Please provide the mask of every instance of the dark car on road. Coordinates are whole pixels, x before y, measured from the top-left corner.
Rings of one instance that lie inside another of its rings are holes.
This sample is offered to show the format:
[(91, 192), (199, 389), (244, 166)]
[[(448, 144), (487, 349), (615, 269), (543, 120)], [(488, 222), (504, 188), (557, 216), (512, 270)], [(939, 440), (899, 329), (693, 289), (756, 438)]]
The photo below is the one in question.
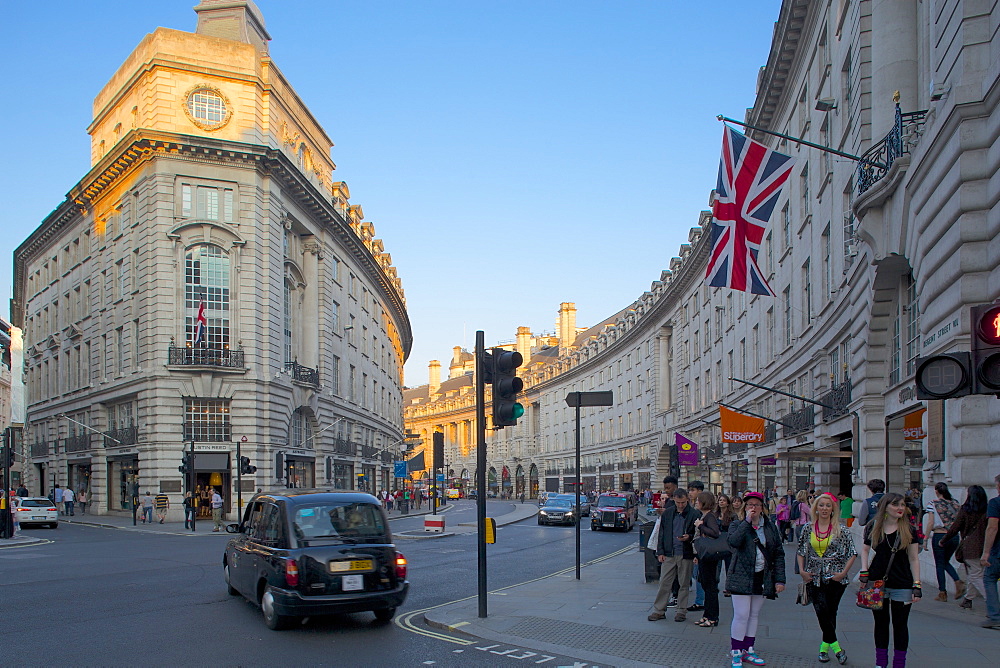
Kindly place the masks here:
[(552, 524), (575, 524), (577, 520), (576, 507), (572, 499), (566, 498), (551, 498), (539, 509), (537, 521), (539, 525)]
[(638, 498), (633, 492), (607, 492), (601, 494), (593, 505), (591, 513), (591, 530), (596, 531), (606, 528), (613, 529), (618, 528), (628, 532), (638, 520)]
[(372, 611), (378, 621), (389, 621), (408, 594), (406, 559), (395, 549), (386, 514), (375, 496), (358, 492), (287, 489), (279, 492), (257, 494), (249, 501), (241, 523), (227, 526), (227, 531), (238, 535), (229, 540), (223, 558), (224, 577), (230, 594), (243, 596), (261, 607), (266, 625), (273, 630), (286, 627), (296, 618), (304, 616)]

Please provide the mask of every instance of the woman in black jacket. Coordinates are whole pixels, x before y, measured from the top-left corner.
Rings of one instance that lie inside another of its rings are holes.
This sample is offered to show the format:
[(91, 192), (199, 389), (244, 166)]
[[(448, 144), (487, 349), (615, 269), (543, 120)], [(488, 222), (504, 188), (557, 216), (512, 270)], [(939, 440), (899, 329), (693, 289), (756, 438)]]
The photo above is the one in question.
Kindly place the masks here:
[(735, 553), (727, 576), (727, 588), (732, 594), (734, 615), (731, 627), (732, 659), (733, 668), (741, 666), (744, 662), (754, 665), (765, 665), (765, 661), (756, 654), (754, 645), (760, 611), (765, 598), (775, 599), (785, 586), (785, 569), (782, 539), (776, 526), (766, 515), (764, 497), (761, 493), (749, 492), (744, 495), (745, 520), (731, 524), (728, 534), (728, 540)]
[[(698, 557), (698, 563), (699, 569), (698, 578), (705, 594), (704, 616), (696, 625), (707, 628), (717, 626), (719, 619), (718, 565), (722, 559), (716, 558), (707, 558)], [(719, 538), (721, 534), (721, 528), (715, 512), (716, 502), (715, 494), (703, 491), (696, 497), (696, 509), (702, 514), (694, 523), (696, 530), (695, 546), (697, 550), (698, 538), (712, 539)]]

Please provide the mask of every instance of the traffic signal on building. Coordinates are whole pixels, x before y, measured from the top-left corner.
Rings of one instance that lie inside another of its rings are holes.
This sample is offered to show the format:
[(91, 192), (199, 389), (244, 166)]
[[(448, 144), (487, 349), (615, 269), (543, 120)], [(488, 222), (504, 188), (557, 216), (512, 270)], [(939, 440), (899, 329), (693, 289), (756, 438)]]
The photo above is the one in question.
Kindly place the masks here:
[(519, 352), (506, 350), (499, 348), (494, 348), (492, 354), (492, 367), (490, 377), (492, 388), (492, 400), (493, 404), (492, 415), (494, 428), (517, 425), (517, 420), (524, 415), (524, 407), (516, 400), (517, 394), (523, 390), (523, 381), (515, 375), (517, 369), (523, 362), (522, 356)]
[(991, 394), (1000, 396), (1000, 303), (973, 306), (971, 310), (972, 352), (972, 394)]
[(258, 467), (251, 465), (249, 457), (241, 456), (239, 461), (240, 473), (245, 475), (250, 474), (256, 473)]
[(182, 455), (182, 464), (178, 467), (178, 471), (183, 474), (187, 475), (192, 471), (193, 457), (190, 452), (184, 452)]
[(962, 351), (937, 354), (932, 356), (916, 358), (916, 368), (915, 381), (917, 398), (923, 400), (938, 400), (966, 396), (971, 393), (971, 358), (969, 352)]

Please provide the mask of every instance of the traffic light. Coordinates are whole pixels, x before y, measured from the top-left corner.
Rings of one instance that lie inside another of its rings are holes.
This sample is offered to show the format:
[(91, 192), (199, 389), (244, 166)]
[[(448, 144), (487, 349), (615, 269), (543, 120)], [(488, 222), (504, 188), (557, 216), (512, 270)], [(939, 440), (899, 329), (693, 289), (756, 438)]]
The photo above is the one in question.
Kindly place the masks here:
[(960, 397), (970, 395), (972, 374), (970, 353), (962, 351), (939, 354), (927, 357), (916, 357), (916, 398), (923, 400), (935, 400)]
[(178, 471), (183, 474), (188, 475), (192, 470), (192, 454), (189, 452), (184, 452), (182, 455), (182, 464), (178, 467)]
[(523, 390), (523, 381), (515, 375), (516, 370), (523, 362), (522, 356), (519, 352), (506, 350), (499, 348), (494, 348), (492, 354), (492, 368), (490, 376), (490, 381), (492, 385), (492, 393), (493, 409), (492, 413), (494, 428), (517, 425), (517, 420), (524, 415), (524, 407), (516, 401), (516, 395)]
[(258, 467), (251, 465), (249, 457), (241, 456), (239, 462), (240, 470), (239, 468), (241, 474), (251, 474), (256, 473)]
[(970, 312), (972, 336), (972, 394), (992, 394), (1000, 396), (1000, 303), (973, 306)]

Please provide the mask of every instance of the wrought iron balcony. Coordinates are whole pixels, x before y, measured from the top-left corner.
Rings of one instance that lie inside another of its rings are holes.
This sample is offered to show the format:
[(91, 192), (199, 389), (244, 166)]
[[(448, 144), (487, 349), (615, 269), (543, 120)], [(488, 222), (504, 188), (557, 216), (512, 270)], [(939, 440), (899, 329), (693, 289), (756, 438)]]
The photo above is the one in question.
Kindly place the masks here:
[(333, 441), (333, 449), (334, 453), (349, 456), (353, 456), (356, 454), (357, 450), (356, 444), (346, 439), (338, 438)]
[(285, 363), (285, 370), (290, 374), (293, 381), (305, 384), (316, 388), (320, 387), (318, 370), (313, 368), (303, 366), (294, 361)]
[(777, 425), (773, 423), (768, 423), (765, 427), (765, 435), (763, 443), (772, 443), (776, 441), (777, 437)]
[[(104, 441), (105, 447), (115, 447), (127, 445), (135, 445), (138, 441), (138, 428), (134, 426), (119, 429), (106, 431)], [(185, 441), (191, 440), (185, 432)], [(192, 439), (196, 441), (201, 439)]]
[(793, 411), (783, 416), (780, 420), (783, 424), (782, 437), (785, 438), (801, 433), (811, 431), (814, 426), (815, 410), (813, 405), (809, 404), (799, 410)]
[(176, 366), (206, 366), (241, 369), (245, 368), (245, 358), (243, 350), (203, 348), (198, 348), (172, 346), (168, 347), (168, 364)]
[(90, 434), (79, 434), (65, 438), (65, 452), (70, 453), (79, 452), (88, 450), (91, 446)]
[(39, 442), (31, 444), (30, 448), (30, 452), (32, 457), (36, 457), (47, 456), (49, 453), (49, 442)]
[(748, 448), (748, 443), (729, 443), (729, 454), (741, 454), (747, 452)]
[(641, 458), (636, 461), (636, 467), (646, 467), (651, 466), (652, 462), (651, 458)]
[(851, 394), (852, 384), (849, 378), (842, 383), (832, 387), (831, 391), (821, 397), (820, 401), (828, 406), (823, 408), (823, 421), (826, 422), (848, 414), (848, 406), (851, 401)]
[(718, 443), (711, 443), (705, 446), (704, 447), (703, 451), (707, 459), (716, 459), (721, 458), (724, 454), (724, 448), (722, 442)]
[(891, 131), (882, 139), (862, 155), (857, 167), (857, 195), (863, 194), (887, 174), (895, 160), (909, 152), (910, 143), (915, 143), (911, 136), (919, 133), (927, 114), (927, 110), (902, 113), (897, 102), (895, 113), (895, 122)]

